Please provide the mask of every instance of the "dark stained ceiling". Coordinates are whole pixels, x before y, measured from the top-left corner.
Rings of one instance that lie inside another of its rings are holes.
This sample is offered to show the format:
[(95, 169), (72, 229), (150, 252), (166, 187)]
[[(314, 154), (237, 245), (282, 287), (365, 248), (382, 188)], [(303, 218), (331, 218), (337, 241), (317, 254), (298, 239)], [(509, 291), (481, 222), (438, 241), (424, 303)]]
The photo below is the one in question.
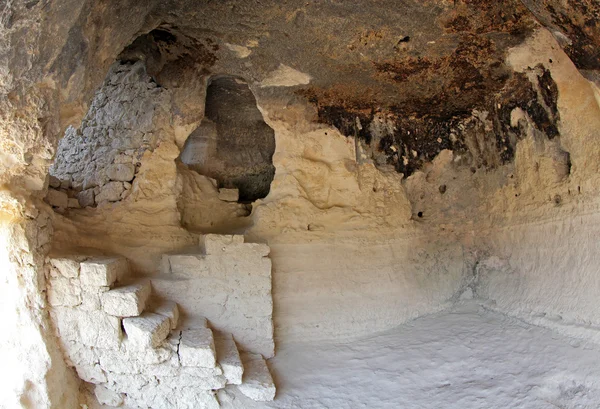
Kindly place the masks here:
[[(335, 126), (347, 136), (358, 134), (377, 164), (392, 166), (407, 176), (444, 149), (469, 153), (469, 166), (490, 168), (512, 161), (516, 142), (523, 136), (521, 128), (510, 126), (510, 111), (518, 106), (527, 113), (539, 131), (550, 139), (559, 136), (559, 118), (556, 109), (558, 92), (549, 70), (543, 66), (531, 67), (530, 75), (512, 72), (505, 62), (507, 50), (520, 44), (537, 29), (544, 26), (550, 29), (578, 68), (588, 71), (600, 68), (599, 2), (592, 0), (442, 0), (420, 1), (409, 0), (249, 1), (206, 1), (174, 0), (148, 3), (147, 28), (121, 56), (125, 60), (145, 55), (151, 73), (161, 85), (169, 87), (174, 76), (185, 78), (183, 72), (190, 69), (207, 77), (217, 74), (241, 76), (253, 87), (282, 63), (311, 76), (310, 84), (287, 89), (292, 96), (315, 107), (315, 120)], [(252, 53), (245, 58), (234, 60), (224, 47), (225, 43), (251, 47)], [(393, 125), (387, 135), (373, 134), (371, 123), (382, 116)], [(474, 111), (487, 113), (484, 121), (474, 119)], [(472, 150), (473, 140), (479, 140), (479, 149)]]

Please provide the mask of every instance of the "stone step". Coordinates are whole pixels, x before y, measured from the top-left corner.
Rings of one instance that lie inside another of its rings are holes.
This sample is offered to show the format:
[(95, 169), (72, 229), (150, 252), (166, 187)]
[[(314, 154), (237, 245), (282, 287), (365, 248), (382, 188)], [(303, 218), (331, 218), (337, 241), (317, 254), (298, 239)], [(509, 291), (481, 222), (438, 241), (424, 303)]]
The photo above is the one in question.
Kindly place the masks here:
[(179, 354), (181, 365), (191, 367), (207, 367), (211, 368), (216, 366), (216, 354), (214, 340), (212, 331), (208, 328), (200, 328), (196, 329), (182, 330), (181, 340), (179, 346)]
[(120, 317), (133, 317), (138, 316), (144, 311), (148, 299), (151, 293), (151, 285), (149, 279), (143, 279), (126, 286), (118, 287), (101, 294), (101, 302), (103, 310), (110, 315)]
[(244, 368), (242, 384), (237, 387), (244, 395), (253, 400), (261, 402), (274, 400), (276, 389), (272, 377), (268, 368), (266, 362), (262, 356), (258, 354), (242, 353), (241, 356)]
[(170, 332), (171, 328), (171, 322), (169, 317), (149, 312), (143, 312), (140, 316), (123, 318), (123, 327), (127, 336), (129, 343), (135, 347), (140, 348), (156, 348), (166, 339)]
[(168, 300), (166, 301), (152, 301), (150, 308), (151, 312), (168, 317), (170, 321), (171, 329), (176, 329), (178, 325), (179, 319), (179, 309), (177, 303)]
[(114, 257), (93, 257), (80, 263), (80, 281), (83, 286), (92, 286), (101, 287), (112, 286), (117, 281), (121, 281), (129, 275), (129, 264), (127, 259), (123, 257), (118, 256)]
[(242, 382), (242, 378), (244, 369), (237, 346), (231, 334), (221, 332), (213, 331), (218, 364), (221, 366), (224, 375), (227, 380), (227, 384), (240, 385)]

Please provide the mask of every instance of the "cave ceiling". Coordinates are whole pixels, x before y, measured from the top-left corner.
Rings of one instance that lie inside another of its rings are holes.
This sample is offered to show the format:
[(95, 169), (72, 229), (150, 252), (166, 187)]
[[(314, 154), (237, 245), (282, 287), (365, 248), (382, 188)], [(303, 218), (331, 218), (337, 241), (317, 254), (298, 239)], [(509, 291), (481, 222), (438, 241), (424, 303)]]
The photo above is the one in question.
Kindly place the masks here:
[[(311, 83), (286, 90), (294, 98), (314, 106), (316, 121), (336, 126), (344, 135), (358, 135), (377, 164), (391, 166), (408, 176), (444, 149), (466, 152), (471, 156), (469, 166), (491, 168), (513, 160), (516, 141), (524, 137), (523, 130), (510, 124), (510, 112), (518, 107), (528, 114), (536, 128), (549, 139), (559, 136), (559, 116), (556, 108), (558, 92), (549, 70), (545, 66), (531, 67), (531, 73), (515, 73), (505, 63), (507, 50), (520, 44), (543, 25), (551, 31), (577, 67), (589, 75), (600, 67), (599, 3), (593, 0), (507, 0), (501, 2), (490, 0), (413, 1), (409, 0), (349, 1), (289, 1), (176, 1), (148, 2), (145, 29), (120, 58), (126, 60), (142, 52), (149, 63), (149, 71), (161, 85), (168, 86), (167, 73), (185, 78), (177, 73), (188, 65), (204, 75), (229, 74), (243, 77), (253, 87), (282, 64), (311, 76)], [(225, 45), (242, 46), (250, 54), (234, 60)], [(387, 126), (388, 132), (375, 131), (374, 121)], [(474, 152), (474, 139), (479, 141)]]

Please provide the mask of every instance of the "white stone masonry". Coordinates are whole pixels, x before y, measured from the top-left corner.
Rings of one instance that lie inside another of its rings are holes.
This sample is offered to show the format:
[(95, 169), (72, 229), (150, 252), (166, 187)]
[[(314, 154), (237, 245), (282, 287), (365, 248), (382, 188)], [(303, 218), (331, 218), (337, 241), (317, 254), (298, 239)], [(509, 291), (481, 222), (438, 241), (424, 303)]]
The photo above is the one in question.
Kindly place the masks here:
[[(214, 392), (230, 384), (238, 385), (250, 398), (262, 400), (273, 399), (274, 386), (261, 355), (249, 355), (247, 372), (234, 339), (230, 333), (219, 331), (216, 338), (204, 317), (196, 317), (193, 330), (184, 322), (179, 330), (179, 305), (165, 297), (152, 299), (151, 286), (148, 280), (128, 281), (129, 267), (127, 260), (121, 257), (91, 257), (77, 256), (50, 258), (47, 264), (48, 299), (52, 321), (67, 363), (74, 368), (80, 379), (95, 385), (94, 393), (99, 403), (116, 407), (124, 405), (133, 408), (153, 409), (218, 408), (219, 404)], [(241, 236), (208, 237), (208, 247), (214, 252), (230, 256), (229, 247), (244, 245)], [(262, 259), (263, 251), (253, 256)], [(214, 285), (217, 281), (213, 281), (213, 291), (221, 291)], [(211, 262), (217, 263), (220, 255)], [(270, 280), (270, 263), (268, 274)]]
[(239, 385), (242, 383), (242, 378), (244, 369), (237, 346), (231, 334), (219, 332), (214, 332), (215, 347), (217, 352), (217, 362), (221, 367), (228, 384)]
[(243, 353), (242, 358), (244, 369), (242, 384), (237, 387), (244, 395), (256, 401), (271, 401), (275, 398), (276, 389), (273, 380), (266, 363), (262, 356), (257, 354)]
[(273, 314), (271, 262), (268, 256), (270, 250), (267, 245), (256, 243), (245, 243), (242, 235), (225, 235), (207, 234), (201, 238), (201, 245), (197, 253), (173, 254), (165, 255), (162, 260), (162, 275), (151, 278), (153, 287), (157, 295), (176, 302), (185, 316), (188, 328), (201, 328), (200, 321), (207, 317), (214, 329), (232, 334), (241, 349), (270, 357), (274, 356), (273, 325), (272, 314)]
[(179, 355), (182, 366), (203, 367), (213, 368), (216, 363), (216, 355), (213, 334), (209, 328), (198, 328), (200, 329), (182, 331), (181, 342), (179, 348)]
[(171, 327), (170, 318), (159, 314), (144, 312), (140, 316), (125, 318), (123, 320), (123, 327), (130, 343), (140, 349), (154, 348), (159, 346), (169, 335)]
[(120, 317), (134, 317), (140, 315), (144, 309), (151, 292), (151, 285), (149, 279), (144, 279), (129, 285), (116, 288), (103, 293), (101, 296), (101, 301), (103, 309), (109, 315)]

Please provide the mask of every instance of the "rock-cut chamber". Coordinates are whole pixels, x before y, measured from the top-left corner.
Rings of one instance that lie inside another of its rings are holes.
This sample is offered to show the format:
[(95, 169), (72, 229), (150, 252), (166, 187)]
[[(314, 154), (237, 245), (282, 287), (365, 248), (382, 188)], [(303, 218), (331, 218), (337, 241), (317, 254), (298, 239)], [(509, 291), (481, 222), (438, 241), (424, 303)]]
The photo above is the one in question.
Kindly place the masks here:
[(267, 196), (275, 171), (272, 160), (275, 149), (274, 131), (264, 121), (262, 115), (257, 106), (255, 97), (246, 82), (238, 78), (230, 76), (221, 76), (210, 79), (207, 90), (205, 109), (205, 116), (198, 128), (187, 139), (180, 158), (190, 168), (203, 175), (216, 179), (220, 188), (238, 188), (241, 202), (250, 202)]

